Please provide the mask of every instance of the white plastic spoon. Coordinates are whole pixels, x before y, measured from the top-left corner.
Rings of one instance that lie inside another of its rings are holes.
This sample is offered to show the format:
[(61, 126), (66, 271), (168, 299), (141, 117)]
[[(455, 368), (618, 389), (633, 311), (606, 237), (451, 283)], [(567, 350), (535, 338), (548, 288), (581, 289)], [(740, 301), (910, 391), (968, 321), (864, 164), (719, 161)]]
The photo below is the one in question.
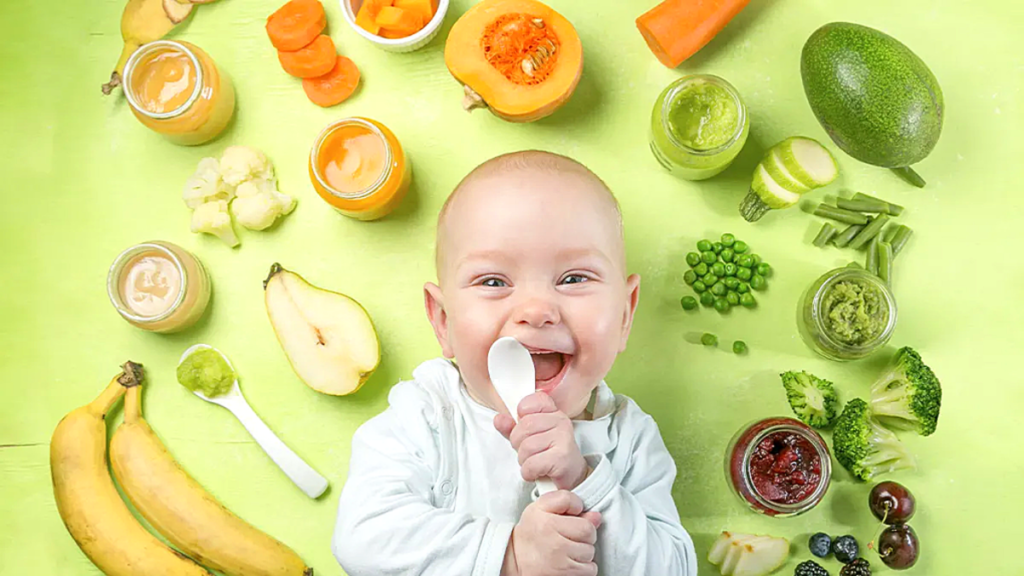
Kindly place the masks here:
[[(238, 381), (236, 377), (231, 390), (225, 394), (213, 397), (208, 397), (200, 391), (194, 391), (195, 395), (207, 401), (221, 406), (229, 410), (242, 424), (259, 445), (282, 471), (306, 494), (311, 498), (316, 498), (325, 492), (328, 486), (328, 481), (310, 466), (281, 441), (253, 410), (242, 395)], [(210, 349), (216, 351), (234, 371), (229, 359), (217, 349), (205, 344), (197, 344), (184, 351), (179, 363), (195, 351), (201, 349)]]
[[(514, 337), (504, 337), (495, 341), (488, 352), (488, 369), (491, 381), (513, 419), (518, 422), (517, 408), (522, 399), (535, 392), (535, 368), (529, 352)], [(538, 491), (541, 495), (558, 489), (551, 480), (544, 478), (537, 480)]]

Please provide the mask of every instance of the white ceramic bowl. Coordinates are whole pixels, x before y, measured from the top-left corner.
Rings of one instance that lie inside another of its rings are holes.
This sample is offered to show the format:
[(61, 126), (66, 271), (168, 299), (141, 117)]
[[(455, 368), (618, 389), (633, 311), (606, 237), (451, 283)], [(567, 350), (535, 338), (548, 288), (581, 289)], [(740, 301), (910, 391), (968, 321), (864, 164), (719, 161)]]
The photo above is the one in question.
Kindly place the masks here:
[(440, 29), (449, 7), (450, 0), (439, 0), (438, 8), (433, 18), (423, 29), (408, 37), (397, 39), (389, 39), (370, 33), (356, 24), (355, 19), (358, 8), (362, 6), (363, 0), (340, 0), (342, 11), (345, 19), (352, 28), (361, 36), (384, 50), (395, 52), (412, 52), (425, 46), (436, 36)]

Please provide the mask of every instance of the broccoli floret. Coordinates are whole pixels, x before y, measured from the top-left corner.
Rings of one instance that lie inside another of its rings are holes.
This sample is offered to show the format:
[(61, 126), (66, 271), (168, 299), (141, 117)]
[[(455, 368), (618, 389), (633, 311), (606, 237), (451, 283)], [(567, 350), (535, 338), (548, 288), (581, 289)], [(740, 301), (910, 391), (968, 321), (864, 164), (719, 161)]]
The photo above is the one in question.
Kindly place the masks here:
[(838, 414), (838, 398), (831, 382), (805, 372), (796, 372), (790, 371), (780, 375), (787, 394), (787, 398), (791, 407), (800, 420), (815, 428), (826, 428), (833, 424)]
[(897, 351), (888, 371), (879, 378), (872, 387), (870, 406), (873, 413), (895, 426), (903, 429), (914, 430), (923, 436), (928, 436), (935, 431), (940, 410), (941, 400), (941, 389), (940, 382), (930, 368), (924, 364), (919, 354), (911, 348), (905, 347)]
[(833, 451), (838, 461), (852, 474), (859, 479), (867, 481), (878, 474), (916, 466), (914, 458), (894, 434), (873, 417), (867, 402), (861, 399), (853, 399), (847, 403), (843, 411), (836, 422), (833, 432)]

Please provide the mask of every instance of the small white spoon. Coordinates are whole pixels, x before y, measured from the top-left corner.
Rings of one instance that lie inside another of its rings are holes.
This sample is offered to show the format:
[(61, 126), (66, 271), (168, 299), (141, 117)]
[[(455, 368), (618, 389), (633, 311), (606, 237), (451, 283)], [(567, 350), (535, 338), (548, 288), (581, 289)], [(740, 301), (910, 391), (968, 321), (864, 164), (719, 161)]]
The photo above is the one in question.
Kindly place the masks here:
[[(207, 401), (221, 406), (229, 410), (242, 424), (259, 445), (282, 471), (306, 494), (311, 498), (317, 498), (326, 491), (329, 482), (310, 466), (281, 441), (253, 410), (242, 395), (238, 381), (236, 377), (231, 390), (225, 394), (213, 397), (208, 397), (200, 391), (194, 391), (195, 395)], [(184, 351), (179, 363), (193, 352), (200, 349), (210, 349), (216, 351), (234, 371), (229, 359), (217, 349), (205, 344), (197, 344)]]
[[(517, 408), (522, 399), (535, 392), (535, 368), (529, 352), (514, 337), (504, 337), (495, 341), (488, 352), (488, 369), (491, 381), (513, 419), (518, 422)], [(538, 492), (543, 494), (557, 490), (555, 485), (550, 479), (542, 478), (537, 481)]]

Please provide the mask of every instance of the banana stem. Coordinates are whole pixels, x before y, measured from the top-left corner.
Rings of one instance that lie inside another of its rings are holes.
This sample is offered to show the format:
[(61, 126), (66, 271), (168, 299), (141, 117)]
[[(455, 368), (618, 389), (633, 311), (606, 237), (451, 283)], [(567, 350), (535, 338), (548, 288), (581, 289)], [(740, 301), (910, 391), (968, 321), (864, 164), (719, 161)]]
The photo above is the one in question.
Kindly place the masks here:
[(124, 412), (124, 423), (135, 423), (143, 419), (141, 403), (141, 386), (134, 386), (126, 389)]
[(892, 168), (890, 169), (906, 182), (916, 187), (921, 188), (925, 186), (926, 182), (918, 173), (908, 166)]
[(89, 411), (102, 417), (104, 417), (124, 394), (126, 389), (119, 383), (120, 374), (117, 377), (113, 378), (104, 391), (94, 400), (89, 405)]

